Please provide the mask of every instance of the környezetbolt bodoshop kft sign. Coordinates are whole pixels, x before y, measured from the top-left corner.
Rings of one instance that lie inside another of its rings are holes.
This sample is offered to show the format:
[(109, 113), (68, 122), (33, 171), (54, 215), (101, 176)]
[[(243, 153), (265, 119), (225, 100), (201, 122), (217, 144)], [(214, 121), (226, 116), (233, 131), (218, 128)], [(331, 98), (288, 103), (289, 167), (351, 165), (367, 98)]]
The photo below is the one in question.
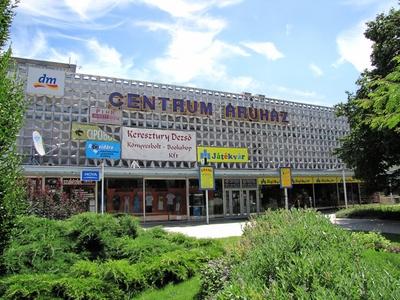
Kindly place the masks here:
[(163, 130), (149, 129), (122, 127), (122, 159), (146, 160), (169, 161), (196, 161), (196, 136), (195, 132), (190, 132)]

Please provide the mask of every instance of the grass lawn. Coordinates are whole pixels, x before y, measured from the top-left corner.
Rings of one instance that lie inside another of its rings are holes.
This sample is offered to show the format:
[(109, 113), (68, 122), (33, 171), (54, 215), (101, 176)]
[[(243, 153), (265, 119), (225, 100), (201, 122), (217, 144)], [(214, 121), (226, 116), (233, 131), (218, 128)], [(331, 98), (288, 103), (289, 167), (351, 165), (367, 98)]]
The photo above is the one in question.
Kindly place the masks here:
[(200, 277), (194, 277), (179, 284), (174, 285), (172, 284), (167, 285), (165, 288), (158, 290), (150, 290), (143, 293), (138, 297), (133, 299), (142, 300), (161, 300), (159, 299), (166, 300), (186, 300), (193, 299), (199, 291), (200, 287)]
[(371, 249), (368, 249), (363, 254), (363, 258), (367, 265), (378, 267), (387, 271), (394, 277), (400, 278), (400, 254), (394, 253), (376, 251)]

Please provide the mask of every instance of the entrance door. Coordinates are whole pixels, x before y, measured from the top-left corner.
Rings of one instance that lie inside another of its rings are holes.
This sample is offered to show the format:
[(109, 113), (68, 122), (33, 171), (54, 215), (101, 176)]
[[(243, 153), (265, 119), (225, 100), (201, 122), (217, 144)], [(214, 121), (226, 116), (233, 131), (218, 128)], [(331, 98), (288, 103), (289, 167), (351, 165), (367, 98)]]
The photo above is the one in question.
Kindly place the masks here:
[(257, 190), (255, 189), (248, 189), (250, 190), (245, 190), (242, 192), (246, 193), (248, 201), (248, 202), (247, 206), (250, 213), (257, 213)]
[(241, 197), (241, 191), (238, 189), (228, 189), (230, 190), (225, 190), (225, 213), (227, 216), (231, 216), (240, 215), (241, 213), (241, 202), (242, 204)]

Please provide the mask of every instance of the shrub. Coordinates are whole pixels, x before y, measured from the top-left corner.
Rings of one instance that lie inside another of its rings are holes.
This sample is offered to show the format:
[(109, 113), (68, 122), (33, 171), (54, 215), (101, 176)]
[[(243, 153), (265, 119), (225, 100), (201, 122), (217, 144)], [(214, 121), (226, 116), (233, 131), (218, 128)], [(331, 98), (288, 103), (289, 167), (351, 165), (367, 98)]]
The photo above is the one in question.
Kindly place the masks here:
[(41, 274), (24, 274), (22, 275), (15, 275), (4, 278), (0, 280), (0, 295), (1, 299), (123, 299), (123, 294), (113, 286), (95, 278), (83, 278), (63, 277), (61, 278), (55, 275)]
[(361, 299), (370, 299), (395, 298), (400, 297), (400, 291), (395, 290), (399, 285), (399, 279), (387, 273), (385, 269), (378, 266), (367, 266), (362, 258), (363, 245), (348, 232), (331, 224), (327, 218), (313, 211), (301, 211), (293, 210), (271, 212), (252, 220), (249, 225), (245, 227), (241, 247), (238, 251), (238, 259), (233, 263), (230, 279), (218, 294), (212, 296), (218, 299)]
[(33, 194), (29, 195), (29, 199), (28, 212), (34, 215), (51, 219), (66, 219), (74, 215), (87, 211), (89, 207), (89, 203), (82, 193), (72, 195), (68, 195), (60, 190), (53, 191), (47, 190), (43, 190), (35, 191)]
[(68, 270), (79, 256), (71, 252), (71, 243), (65, 235), (65, 228), (63, 223), (56, 221), (43, 218), (39, 218), (32, 216), (28, 216), (19, 218), (14, 229), (13, 229), (11, 242), (4, 252), (3, 256), (5, 268), (8, 273), (19, 273), (42, 272), (56, 273)]
[(200, 274), (202, 279), (201, 282), (200, 292), (198, 295), (198, 299), (212, 299), (213, 295), (217, 294), (221, 290), (222, 290), (226, 282), (228, 282), (230, 278), (231, 268), (231, 262), (225, 258), (219, 258), (209, 262), (206, 267), (201, 269)]
[(353, 237), (353, 238), (357, 239), (359, 243), (363, 245), (364, 248), (368, 249), (381, 250), (385, 251), (389, 249), (391, 244), (390, 241), (380, 234), (375, 232), (353, 232), (351, 233)]
[(396, 220), (400, 220), (400, 204), (392, 205), (387, 205), (374, 204), (370, 205), (360, 205), (350, 208), (341, 210), (336, 213), (336, 217), (341, 218), (370, 218), (381, 219)]
[(114, 248), (117, 237), (125, 236), (133, 238), (137, 236), (138, 230), (138, 222), (134, 220), (134, 218), (129, 216), (115, 217), (109, 214), (101, 215), (93, 213), (85, 213), (71, 217), (68, 221), (67, 235), (73, 240), (75, 252), (82, 254), (90, 259), (103, 259), (109, 257), (109, 252)]

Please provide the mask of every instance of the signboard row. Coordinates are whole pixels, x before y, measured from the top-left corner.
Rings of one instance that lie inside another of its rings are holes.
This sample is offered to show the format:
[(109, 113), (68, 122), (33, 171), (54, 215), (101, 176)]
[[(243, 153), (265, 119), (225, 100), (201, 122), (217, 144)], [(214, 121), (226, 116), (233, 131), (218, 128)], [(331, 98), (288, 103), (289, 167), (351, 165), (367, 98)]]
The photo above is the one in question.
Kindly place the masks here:
[[(342, 177), (338, 176), (292, 176), (292, 183), (295, 184), (321, 184), (338, 183), (342, 183), (343, 181)], [(258, 178), (257, 181), (257, 185), (279, 185), (280, 183), (280, 177), (278, 176), (267, 176), (269, 177)], [(347, 183), (360, 183), (361, 181), (352, 177), (345, 177), (346, 184)]]
[(237, 162), (241, 163), (249, 161), (247, 148), (200, 147), (196, 146), (196, 132), (191, 132), (149, 129), (122, 127), (122, 143), (117, 141), (102, 131), (98, 126), (74, 123), (72, 127), (71, 137), (75, 140), (86, 140), (86, 158), (99, 159), (105, 158), (110, 159), (156, 160), (167, 161), (200, 161), (204, 158), (207, 158), (208, 162)]

